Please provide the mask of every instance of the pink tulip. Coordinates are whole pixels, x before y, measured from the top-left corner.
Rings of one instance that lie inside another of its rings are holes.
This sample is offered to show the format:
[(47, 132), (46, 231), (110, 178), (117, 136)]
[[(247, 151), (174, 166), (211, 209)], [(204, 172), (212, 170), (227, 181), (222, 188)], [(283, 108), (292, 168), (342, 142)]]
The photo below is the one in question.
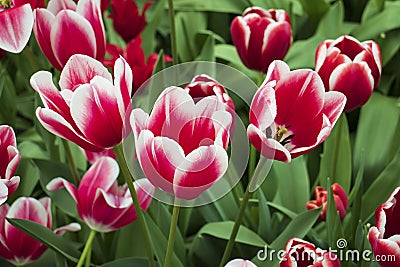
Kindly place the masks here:
[(111, 157), (115, 159), (116, 159), (116, 157), (112, 149), (105, 150), (100, 152), (93, 152), (86, 150), (82, 149), (82, 150), (90, 164), (94, 164), (97, 160), (105, 156)]
[(232, 40), (244, 65), (251, 69), (265, 73), (267, 72), (268, 67), (273, 60), (280, 60), (285, 57), (292, 43), (292, 35), (290, 19), (285, 10), (275, 9), (266, 10), (259, 7), (250, 7), (245, 10), (242, 16), (238, 16), (232, 21), (231, 28)]
[(146, 24), (146, 20), (145, 13), (148, 8), (154, 3), (150, 2), (145, 3), (141, 14), (139, 14), (138, 8), (134, 1), (130, 0), (111, 0), (112, 8), (113, 13), (109, 16), (113, 21), (113, 26), (115, 30), (124, 40), (127, 44), (131, 40), (140, 35)]
[(183, 199), (193, 199), (214, 184), (227, 170), (228, 162), (228, 156), (226, 150), (228, 143), (224, 140), (228, 133), (232, 121), (231, 116), (225, 109), (225, 104), (219, 101), (216, 95), (205, 97), (196, 103), (186, 90), (178, 87), (169, 87), (163, 91), (157, 100), (150, 116), (141, 109), (132, 110), (131, 125), (135, 134), (136, 146), (136, 152), (141, 166), (146, 176), (154, 186), (160, 189)]
[(34, 21), (34, 18), (31, 7), (29, 3), (23, 3), (22, 1), (4, 0), (0, 2), (0, 49), (2, 49), (14, 53), (20, 53), (24, 48), (28, 42), (31, 34)]
[[(326, 218), (326, 215), (328, 199), (328, 191), (321, 187), (322, 186), (317, 186), (314, 193), (316, 200), (308, 201), (306, 204), (307, 209), (309, 210), (318, 208), (322, 206), (323, 207), (320, 214), (319, 219), (325, 222)], [(341, 220), (345, 217), (348, 204), (348, 200), (347, 195), (345, 191), (338, 183), (331, 184), (331, 186), (336, 208), (339, 213)]]
[(323, 266), (330, 267), (340, 267), (340, 262), (337, 256), (331, 252), (325, 251), (319, 248), (316, 248), (313, 244), (298, 238), (292, 238), (287, 242), (285, 250), (285, 256), (280, 263), (280, 267), (294, 267), (298, 266), (319, 267)]
[(75, 54), (84, 54), (102, 61), (105, 54), (105, 32), (100, 7), (100, 2), (97, 0), (80, 0), (77, 5), (71, 0), (51, 0), (48, 5), (47, 9), (40, 8), (35, 10), (35, 23), (33, 28), (35, 36), (42, 51), (53, 66), (59, 70), (63, 68), (71, 56)]
[(132, 74), (130, 67), (123, 58), (117, 59), (114, 69), (114, 85), (111, 75), (103, 65), (94, 59), (84, 55), (74, 55), (70, 59), (61, 73), (59, 84), (61, 91), (57, 89), (53, 83), (51, 73), (46, 71), (40, 71), (31, 76), (31, 85), (40, 95), (45, 107), (36, 109), (36, 114), (43, 127), (52, 133), (75, 143), (84, 149), (94, 152), (99, 152), (116, 146), (124, 139), (123, 126), (126, 113), (131, 104)]
[(329, 135), (334, 125), (342, 112), (346, 102), (346, 98), (341, 92), (325, 92), (324, 86), (321, 79), (315, 71), (305, 69), (290, 71), (289, 67), (282, 61), (274, 61), (270, 66), (265, 80), (261, 87), (256, 93), (251, 103), (250, 120), (250, 124), (247, 130), (249, 140), (264, 157), (286, 162), (290, 162), (292, 158), (302, 155), (313, 149), (325, 140)]
[(224, 267), (258, 267), (255, 264), (250, 261), (241, 259), (234, 259), (227, 263)]
[[(33, 198), (21, 197), (16, 200), (10, 207), (7, 204), (0, 206), (0, 256), (17, 266), (22, 266), (32, 262), (39, 258), (45, 251), (47, 247), (40, 243), (40, 242), (24, 233), (9, 223), (5, 218), (15, 218), (33, 221), (50, 229), (52, 228), (51, 199), (47, 197), (37, 200)], [(54, 232), (60, 235), (67, 231), (71, 232), (80, 231), (80, 225), (76, 223), (69, 224), (69, 225), (55, 229)]]
[(370, 97), (373, 91), (378, 85), (382, 69), (381, 55), (379, 46), (373, 41), (360, 42), (353, 37), (344, 35), (335, 40), (327, 40), (321, 43), (317, 49), (315, 60), (315, 69), (321, 77), (325, 85), (326, 90), (343, 92), (346, 96), (348, 100), (344, 111), (350, 111), (365, 104)]
[[(158, 53), (152, 53), (146, 60), (144, 52), (142, 48), (142, 40), (140, 36), (138, 36), (130, 41), (126, 46), (125, 50), (120, 47), (116, 45), (111, 44), (107, 44), (107, 51), (111, 58), (103, 61), (104, 66), (113, 67), (116, 61), (120, 56), (124, 57), (132, 69), (133, 77), (133, 92), (136, 92), (139, 88), (146, 80), (150, 78), (153, 73), (158, 56)], [(172, 58), (164, 54), (164, 62), (168, 62), (172, 61)]]
[(0, 127), (0, 205), (4, 203), (7, 199), (17, 188), (19, 184), (20, 180), (20, 176), (14, 176), (14, 174), (20, 161), (20, 153), (17, 148), (15, 135), (13, 130), (10, 126), (2, 125)]
[(368, 238), (377, 261), (383, 267), (395, 267), (399, 266), (400, 258), (400, 227), (399, 223), (400, 219), (400, 187), (397, 187), (386, 202), (378, 207), (375, 213), (375, 226), (371, 227), (368, 234)]
[[(131, 223), (136, 219), (136, 214), (130, 193), (126, 184), (122, 186), (118, 186), (117, 180), (119, 173), (119, 168), (117, 162), (113, 159), (109, 157), (102, 157), (94, 163), (84, 175), (77, 190), (73, 184), (62, 178), (53, 179), (47, 186), (48, 190), (53, 191), (65, 187), (77, 204), (78, 213), (82, 220), (93, 230), (100, 232), (108, 232), (113, 231)], [(154, 189), (147, 179), (141, 179), (134, 182), (141, 208), (145, 210), (149, 207), (152, 197), (152, 193)]]

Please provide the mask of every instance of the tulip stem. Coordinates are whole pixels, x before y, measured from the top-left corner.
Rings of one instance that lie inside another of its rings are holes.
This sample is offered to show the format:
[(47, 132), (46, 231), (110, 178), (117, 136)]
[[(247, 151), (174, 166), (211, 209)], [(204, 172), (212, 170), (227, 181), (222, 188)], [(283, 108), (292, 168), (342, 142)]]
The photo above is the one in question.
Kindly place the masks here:
[(90, 267), (91, 261), (92, 248), (92, 244), (90, 244), (89, 251), (86, 257), (85, 263), (85, 267)]
[(177, 47), (176, 36), (176, 29), (175, 24), (173, 0), (168, 0), (169, 13), (170, 25), (171, 37), (170, 35), (171, 41), (171, 47), (172, 53), (173, 65), (179, 64), (178, 63)]
[(176, 198), (175, 200), (171, 221), (169, 236), (166, 254), (164, 267), (170, 267), (171, 265), (171, 260), (174, 246), (175, 236), (178, 220), (180, 208), (179, 203)]
[(83, 251), (76, 267), (80, 267), (84, 265), (83, 264), (85, 260), (86, 257), (90, 257), (89, 254), (90, 252), (91, 254), (91, 246), (93, 241), (96, 234), (96, 231), (91, 229), (89, 236), (87, 240)]
[(78, 185), (80, 181), (80, 176), (77, 169), (73, 156), (71, 150), (70, 146), (67, 140), (63, 139), (62, 140), (62, 141), (66, 155), (67, 161), (75, 182)]
[(141, 228), (141, 230), (144, 236), (144, 244), (146, 248), (149, 264), (150, 267), (154, 267), (155, 265), (154, 259), (153, 255), (154, 255), (152, 248), (152, 244), (150, 238), (147, 225), (144, 216), (143, 212), (140, 206), (138, 198), (133, 182), (133, 177), (128, 167), (124, 157), (122, 145), (119, 145), (113, 148), (116, 158), (129, 189), (134, 205), (136, 212), (137, 217)]

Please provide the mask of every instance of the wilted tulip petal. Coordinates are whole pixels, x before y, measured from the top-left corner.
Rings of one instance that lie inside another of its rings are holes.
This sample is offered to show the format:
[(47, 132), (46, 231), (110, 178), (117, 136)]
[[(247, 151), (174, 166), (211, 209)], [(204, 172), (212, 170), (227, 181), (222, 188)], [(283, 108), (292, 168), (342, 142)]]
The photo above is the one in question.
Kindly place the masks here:
[(266, 10), (259, 7), (250, 7), (245, 10), (242, 16), (236, 17), (232, 22), (231, 27), (231, 31), (233, 42), (242, 61), (248, 68), (266, 73), (269, 65), (274, 60), (282, 60), (286, 55), (292, 43), (292, 33), (291, 28), (290, 19), (285, 10), (274, 9)]
[(234, 259), (227, 263), (224, 267), (258, 267), (255, 264), (248, 260), (238, 259)]
[(294, 158), (306, 153), (313, 149), (325, 140), (328, 136), (344, 108), (346, 102), (346, 98), (342, 93), (336, 92), (325, 92), (323, 83), (317, 73), (311, 70), (300, 70), (290, 71), (288, 66), (282, 61), (274, 61), (269, 67), (265, 81), (253, 98), (250, 110), (250, 124), (247, 130), (248, 136), (250, 141), (264, 157), (289, 162)]
[(31, 34), (34, 21), (32, 10), (30, 4), (26, 3), (27, 4), (17, 5), (13, 7), (2, 10), (2, 6), (0, 4), (0, 48), (13, 53), (20, 53), (28, 42)]
[[(47, 186), (48, 190), (53, 191), (62, 188), (66, 188), (76, 202), (79, 215), (86, 224), (92, 229), (98, 232), (109, 232), (120, 228), (132, 222), (136, 219), (136, 214), (130, 193), (126, 184), (118, 187), (117, 180), (119, 169), (117, 162), (109, 157), (105, 156), (98, 159), (89, 169), (83, 177), (77, 190), (74, 185), (62, 178), (53, 179)], [(135, 182), (135, 187), (141, 207), (144, 211), (149, 207), (154, 189), (147, 179), (141, 179)]]
[(368, 239), (371, 245), (374, 254), (379, 264), (383, 267), (397, 267), (400, 261), (400, 228), (399, 224), (400, 216), (400, 187), (397, 187), (386, 202), (378, 207), (375, 213), (375, 226), (371, 227), (368, 234)]
[(350, 111), (365, 104), (371, 96), (372, 92), (378, 85), (380, 79), (382, 66), (380, 50), (378, 45), (373, 41), (360, 42), (353, 37), (344, 35), (335, 40), (327, 40), (321, 43), (317, 49), (315, 60), (315, 69), (321, 77), (327, 90), (332, 91), (338, 91), (344, 93), (347, 98), (347, 103), (344, 111)]

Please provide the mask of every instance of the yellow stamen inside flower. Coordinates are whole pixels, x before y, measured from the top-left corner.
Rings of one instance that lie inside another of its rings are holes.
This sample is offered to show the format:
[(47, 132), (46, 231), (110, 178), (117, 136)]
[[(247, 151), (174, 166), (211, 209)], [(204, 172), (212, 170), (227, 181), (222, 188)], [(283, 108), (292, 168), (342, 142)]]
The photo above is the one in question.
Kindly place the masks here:
[(12, 4), (12, 0), (0, 0), (0, 6), (4, 8), (5, 9), (10, 8)]
[(288, 131), (285, 127), (281, 126), (277, 126), (277, 131), (275, 137), (275, 141), (276, 139), (279, 143), (280, 142), (282, 138)]

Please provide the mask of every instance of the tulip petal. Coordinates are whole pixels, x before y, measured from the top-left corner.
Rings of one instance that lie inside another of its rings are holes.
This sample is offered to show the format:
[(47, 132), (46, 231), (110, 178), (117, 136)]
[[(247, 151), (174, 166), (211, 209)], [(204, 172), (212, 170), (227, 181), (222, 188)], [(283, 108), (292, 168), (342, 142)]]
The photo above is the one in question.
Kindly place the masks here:
[(61, 70), (62, 67), (56, 58), (52, 49), (50, 37), (51, 30), (55, 22), (55, 15), (48, 10), (43, 8), (39, 8), (34, 10), (35, 24), (34, 22), (33, 31), (41, 50), (46, 57), (49, 61), (56, 69)]
[[(265, 85), (273, 81), (278, 81), (283, 77), (289, 73), (290, 73), (290, 69), (288, 65), (283, 61), (279, 60), (274, 60), (269, 66), (266, 75), (266, 77), (264, 81), (261, 86), (262, 87), (267, 86)], [(274, 84), (273, 88), (275, 86)]]
[(81, 228), (80, 224), (76, 223), (70, 223), (70, 224), (60, 227), (56, 228), (54, 231), (54, 233), (58, 235), (62, 235), (66, 232), (76, 232), (81, 230)]
[(24, 4), (24, 5), (7, 9), (0, 12), (0, 37), (0, 48), (13, 53), (20, 53), (28, 42), (30, 37), (34, 21), (33, 13), (29, 4)]
[(62, 89), (67, 89), (74, 90), (80, 85), (85, 84), (89, 84), (94, 77), (99, 76), (104, 78), (111, 82), (112, 82), (112, 76), (104, 66), (98, 61), (88, 56), (78, 54), (80, 55), (74, 55), (69, 59), (60, 75), (60, 79), (59, 84)]
[(120, 113), (124, 115), (131, 103), (132, 85), (132, 80), (133, 80), (131, 68), (122, 56), (120, 58), (116, 60), (114, 67), (114, 73), (115, 79), (114, 83), (118, 93), (117, 95), (120, 103)]
[(0, 179), (0, 205), (4, 204), (7, 200), (9, 195), (8, 191), (8, 187), (3, 183), (4, 179)]
[(325, 93), (324, 100), (324, 105), (322, 113), (326, 115), (328, 118), (332, 126), (333, 127), (338, 119), (342, 113), (345, 106), (347, 100), (345, 95), (339, 92), (334, 91), (330, 91), (330, 92)]
[(376, 64), (376, 60), (370, 49), (366, 49), (368, 50), (365, 50), (359, 54), (358, 54), (354, 60), (354, 62), (366, 62), (371, 70), (371, 73), (374, 79), (374, 88), (376, 88), (380, 80), (381, 72), (380, 67)]
[(2, 160), (0, 160), (0, 178), (9, 180), (14, 174), (20, 159), (20, 154), (16, 147), (16, 140), (14, 130), (9, 126), (3, 124), (0, 128), (0, 155), (2, 155)]
[(239, 259), (235, 259), (230, 261), (223, 267), (258, 267), (255, 264), (250, 261), (246, 260)]
[(263, 130), (270, 126), (274, 121), (277, 114), (277, 111), (275, 95), (275, 90), (267, 84), (258, 89), (253, 98), (250, 109), (249, 120), (250, 118), (250, 123), (254, 125), (254, 126)]
[(65, 10), (70, 10), (75, 11), (77, 6), (75, 2), (72, 0), (52, 0), (48, 2), (47, 10), (50, 11), (55, 17), (60, 11)]
[(116, 97), (116, 89), (109, 81), (102, 77), (97, 76), (91, 80), (90, 85), (86, 84), (77, 88), (71, 102), (71, 114), (77, 126), (87, 139), (98, 146), (104, 149), (111, 148), (119, 144), (122, 140), (123, 123)]
[(68, 181), (64, 179), (59, 177), (60, 178), (55, 178), (50, 181), (46, 186), (46, 189), (50, 191), (54, 191), (62, 188), (66, 188), (66, 189), (70, 195), (71, 195), (75, 202), (79, 202), (77, 189), (76, 188), (73, 184)]
[(182, 161), (176, 170), (174, 177), (173, 186), (175, 196), (184, 199), (194, 199), (215, 183), (226, 172), (228, 165), (228, 155), (223, 147), (216, 145), (212, 145), (210, 146), (201, 146), (187, 155), (184, 161)]
[(148, 179), (144, 178), (143, 178), (136, 180), (134, 183), (135, 190), (138, 197), (139, 202), (140, 206), (143, 210), (147, 210), (150, 205), (155, 189)]
[(62, 67), (65, 65), (70, 57), (75, 54), (84, 54), (93, 57), (96, 55), (96, 39), (92, 27), (88, 21), (74, 11), (68, 10), (63, 10), (57, 14), (54, 24), (52, 27), (50, 35), (51, 45), (56, 58)]
[(149, 117), (150, 116), (141, 109), (137, 108), (132, 111), (131, 118), (130, 120), (131, 126), (135, 136), (135, 139), (138, 139), (139, 135), (141, 131), (147, 128), (148, 121)]

